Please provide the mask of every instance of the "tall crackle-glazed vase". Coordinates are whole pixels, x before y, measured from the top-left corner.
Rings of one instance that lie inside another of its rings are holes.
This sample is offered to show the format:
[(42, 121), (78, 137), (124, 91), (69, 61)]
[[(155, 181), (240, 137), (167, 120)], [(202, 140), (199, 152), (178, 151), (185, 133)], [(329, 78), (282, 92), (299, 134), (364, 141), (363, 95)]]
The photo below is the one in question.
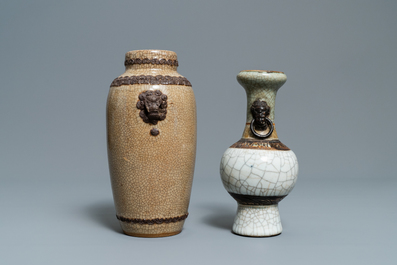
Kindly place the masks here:
[(248, 70), (239, 72), (237, 79), (247, 92), (247, 119), (242, 138), (226, 150), (221, 160), (220, 169), (221, 178), (225, 188), (238, 204), (238, 208), (232, 229), (234, 233), (245, 236), (260, 237), (274, 236), (283, 232), (278, 208), (278, 203), (288, 195), (295, 185), (298, 173), (298, 164), (296, 156), (287, 146), (279, 141), (274, 122), (274, 111), (276, 94), (278, 90), (286, 81), (286, 76), (283, 72), (256, 70)]
[(193, 178), (196, 150), (196, 105), (191, 83), (177, 72), (178, 62), (176, 52), (161, 50), (138, 50), (127, 52), (125, 58), (125, 72), (111, 83), (107, 104), (107, 134), (108, 154), (111, 182), (116, 210), (116, 216), (125, 234), (140, 237), (160, 237), (176, 235), (182, 231), (184, 222), (188, 215), (188, 208)]

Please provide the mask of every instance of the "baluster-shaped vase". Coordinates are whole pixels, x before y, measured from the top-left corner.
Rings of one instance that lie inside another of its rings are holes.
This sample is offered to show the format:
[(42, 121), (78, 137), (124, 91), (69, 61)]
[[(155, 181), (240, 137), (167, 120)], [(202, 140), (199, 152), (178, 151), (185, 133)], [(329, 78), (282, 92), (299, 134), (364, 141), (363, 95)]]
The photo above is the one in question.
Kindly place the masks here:
[(181, 232), (184, 222), (188, 215), (188, 208), (193, 178), (196, 148), (196, 108), (194, 95), (190, 82), (176, 71), (178, 64), (176, 52), (159, 50), (138, 50), (127, 53), (125, 59), (125, 72), (113, 81), (110, 87), (107, 105), (107, 131), (108, 153), (111, 181), (117, 217), (124, 232), (129, 235), (143, 237), (158, 237), (175, 235)]
[(278, 203), (288, 195), (295, 185), (298, 173), (298, 163), (295, 154), (278, 139), (274, 121), (275, 100), (277, 91), (286, 81), (286, 76), (283, 72), (254, 70), (240, 71), (236, 79), (245, 88), (247, 95), (247, 119), (242, 138), (225, 151), (221, 161), (220, 170), (221, 178), (225, 188), (238, 204), (238, 208), (232, 230), (236, 234), (255, 237), (275, 236), (283, 232), (278, 207)]

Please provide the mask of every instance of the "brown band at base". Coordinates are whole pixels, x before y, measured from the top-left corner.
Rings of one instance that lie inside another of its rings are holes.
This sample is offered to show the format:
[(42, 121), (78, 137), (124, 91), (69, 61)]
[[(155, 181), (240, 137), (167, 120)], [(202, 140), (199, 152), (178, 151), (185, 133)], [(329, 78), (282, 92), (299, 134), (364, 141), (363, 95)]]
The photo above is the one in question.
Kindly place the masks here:
[(264, 236), (247, 235), (245, 235), (239, 234), (233, 231), (232, 232), (233, 234), (243, 237), (248, 237), (252, 238), (253, 237), (258, 238), (273, 237), (281, 235), (281, 232), (277, 234)]
[(288, 195), (278, 196), (263, 196), (245, 195), (229, 192), (229, 193), (239, 204), (246, 205), (272, 205), (277, 204)]
[(145, 224), (149, 225), (160, 224), (166, 223), (164, 224), (173, 223), (174, 223), (185, 220), (188, 216), (188, 213), (185, 213), (187, 214), (181, 216), (168, 218), (161, 218), (149, 219), (145, 219), (127, 218), (116, 215), (117, 219), (123, 222), (139, 224)]
[(177, 235), (178, 234), (182, 232), (180, 231), (172, 232), (156, 234), (148, 234), (134, 233), (130, 233), (123, 230), (123, 232), (127, 235), (137, 237), (153, 238), (160, 237), (165, 237)]

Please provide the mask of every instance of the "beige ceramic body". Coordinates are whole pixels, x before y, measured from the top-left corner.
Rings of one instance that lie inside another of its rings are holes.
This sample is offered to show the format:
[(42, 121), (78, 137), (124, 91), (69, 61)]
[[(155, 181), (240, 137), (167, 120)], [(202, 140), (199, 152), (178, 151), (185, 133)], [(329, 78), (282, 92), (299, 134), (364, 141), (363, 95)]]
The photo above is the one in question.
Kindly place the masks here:
[[(181, 232), (184, 222), (183, 216), (187, 215), (191, 191), (195, 161), (196, 147), (196, 111), (195, 98), (191, 86), (170, 84), (129, 84), (116, 86), (111, 85), (108, 96), (107, 107), (107, 135), (109, 166), (113, 193), (117, 216), (124, 232), (129, 235), (147, 237), (157, 237), (174, 235)], [(148, 90), (159, 90), (168, 97), (168, 102), (166, 118), (155, 125), (149, 123), (145, 123), (139, 115), (140, 111), (137, 107), (138, 97), (141, 93)], [(144, 63), (140, 64), (126, 65), (126, 71), (119, 77), (143, 76), (181, 76), (176, 70), (177, 66), (173, 65)], [(152, 50), (129, 51), (126, 55), (126, 61), (138, 58), (176, 60), (176, 53), (170, 51)], [(158, 129), (160, 135), (154, 136), (149, 133), (152, 128)]]

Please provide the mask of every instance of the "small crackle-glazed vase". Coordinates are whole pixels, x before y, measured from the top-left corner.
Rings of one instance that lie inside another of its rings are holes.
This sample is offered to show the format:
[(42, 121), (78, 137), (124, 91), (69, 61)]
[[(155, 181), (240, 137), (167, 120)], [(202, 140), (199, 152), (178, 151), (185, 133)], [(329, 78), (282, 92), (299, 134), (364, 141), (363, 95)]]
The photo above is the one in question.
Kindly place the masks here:
[(287, 146), (279, 141), (274, 122), (274, 111), (276, 94), (278, 90), (286, 81), (286, 76), (283, 72), (256, 70), (248, 70), (239, 72), (237, 79), (247, 92), (247, 119), (242, 138), (226, 150), (221, 160), (220, 169), (221, 178), (225, 188), (238, 204), (238, 208), (232, 230), (235, 234), (254, 237), (265, 237), (279, 235), (282, 231), (282, 227), (278, 207), (278, 203), (288, 195), (295, 185), (298, 173), (298, 164), (296, 156)]
[(176, 52), (161, 50), (138, 50), (127, 52), (125, 58), (125, 72), (111, 83), (107, 104), (107, 133), (108, 155), (111, 182), (116, 210), (116, 216), (125, 234), (140, 237), (160, 237), (176, 235), (182, 231), (184, 222), (188, 215), (188, 208), (192, 185), (196, 151), (196, 105), (191, 83), (177, 72), (178, 62)]

